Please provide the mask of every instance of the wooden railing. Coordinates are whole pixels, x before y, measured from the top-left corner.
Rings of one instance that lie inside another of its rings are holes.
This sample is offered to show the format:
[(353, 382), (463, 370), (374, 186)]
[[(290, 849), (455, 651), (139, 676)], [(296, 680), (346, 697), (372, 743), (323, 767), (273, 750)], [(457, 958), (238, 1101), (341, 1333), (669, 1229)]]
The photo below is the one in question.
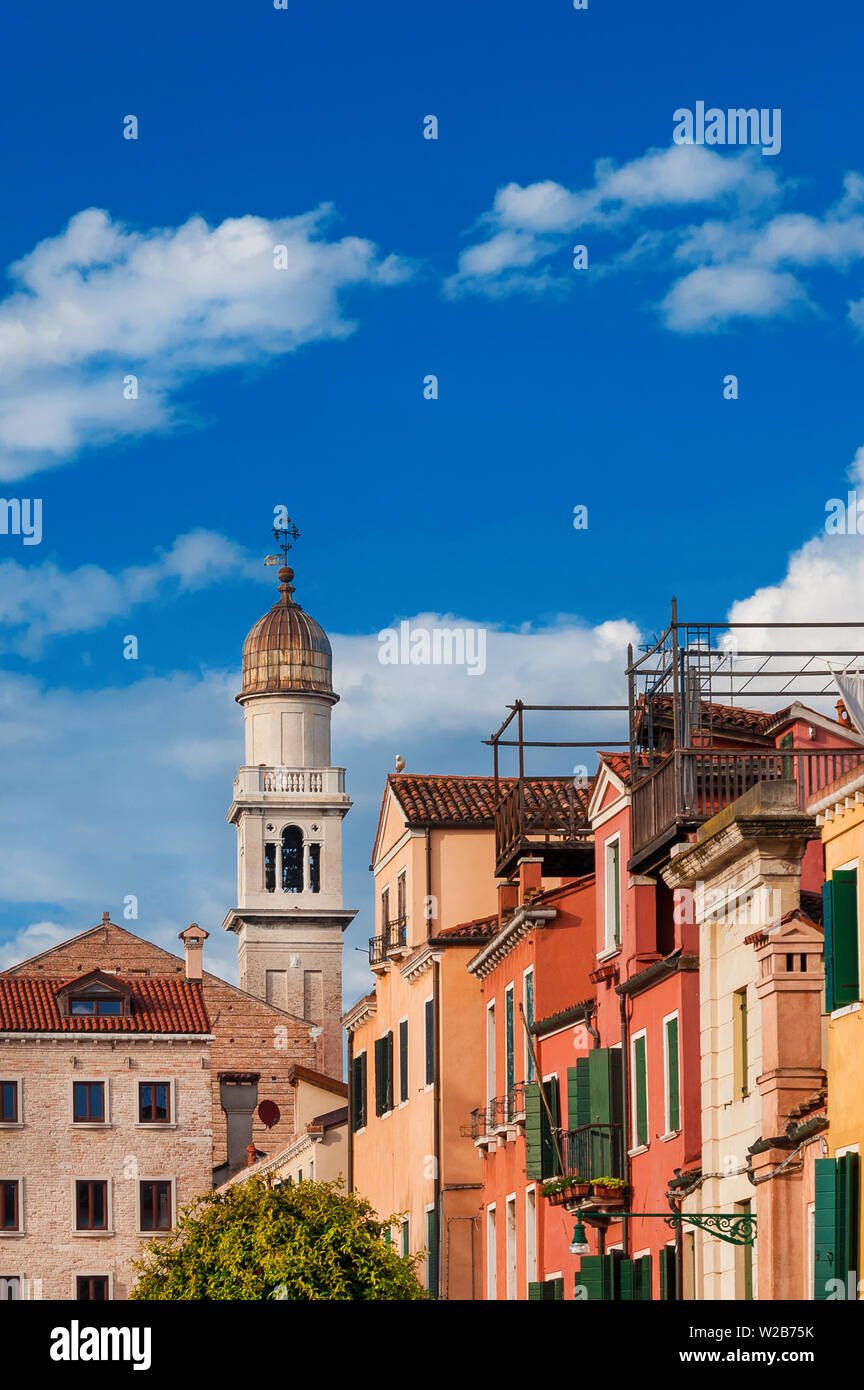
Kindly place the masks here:
[(769, 781), (790, 781), (796, 784), (796, 802), (801, 810), (822, 789), (858, 768), (864, 769), (864, 748), (734, 750), (733, 749), (682, 748), (672, 753), (632, 790), (633, 853), (649, 845), (680, 820), (695, 822), (709, 819), (758, 783)]
[(515, 850), (531, 840), (575, 845), (583, 841), (589, 830), (584, 818), (583, 806), (577, 798), (575, 788), (566, 781), (566, 805), (555, 804), (546, 799), (542, 790), (543, 783), (557, 779), (521, 779), (502, 792), (495, 813), (496, 863), (500, 863)]

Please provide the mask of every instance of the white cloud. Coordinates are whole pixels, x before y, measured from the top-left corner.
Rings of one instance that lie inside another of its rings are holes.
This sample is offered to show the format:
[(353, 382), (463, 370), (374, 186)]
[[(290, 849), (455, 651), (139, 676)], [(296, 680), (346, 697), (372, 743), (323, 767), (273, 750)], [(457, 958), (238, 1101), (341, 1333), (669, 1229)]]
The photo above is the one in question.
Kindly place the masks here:
[(191, 592), (233, 576), (260, 580), (266, 571), (237, 545), (223, 535), (201, 529), (179, 536), (148, 565), (131, 566), (114, 574), (92, 563), (65, 573), (53, 562), (25, 565), (11, 559), (0, 562), (0, 624), (8, 630), (7, 638), (0, 637), (0, 651), (5, 646), (30, 657), (38, 655), (46, 638), (99, 629), (112, 619), (127, 615), (136, 605), (149, 602), (168, 592)]
[(4, 970), (20, 962), (46, 950), (67, 938), (70, 934), (67, 928), (57, 923), (49, 921), (38, 921), (21, 929), (0, 944), (0, 970)]
[[(457, 272), (444, 283), (450, 297), (473, 293), (496, 297), (517, 292), (546, 293), (572, 287), (578, 278), (549, 273), (549, 257), (563, 255), (566, 240), (589, 236), (591, 283), (651, 260), (674, 268), (684, 262), (695, 267), (673, 283), (657, 307), (666, 327), (680, 333), (716, 331), (734, 320), (769, 320), (815, 304), (799, 274), (823, 266), (845, 273), (864, 257), (864, 176), (846, 173), (841, 197), (820, 216), (797, 211), (776, 212), (776, 203), (783, 190), (777, 177), (752, 149), (719, 152), (697, 145), (673, 146), (665, 150), (652, 150), (620, 167), (607, 160), (597, 161), (593, 186), (573, 192), (550, 180), (524, 186), (509, 184), (497, 190), (492, 207), (476, 224), (489, 234), (461, 252)], [(698, 225), (680, 225), (681, 212), (698, 204), (714, 205), (719, 211)], [(650, 214), (661, 214), (667, 226), (643, 226), (634, 237), (633, 220)], [(864, 302), (851, 302), (848, 315), (855, 326), (864, 331)], [(622, 251), (608, 240), (626, 235), (630, 243)]]
[[(198, 216), (177, 227), (133, 231), (95, 207), (77, 214), (60, 235), (42, 241), (8, 271), (15, 288), (0, 306), (0, 479), (13, 479), (63, 463), (84, 447), (169, 427), (176, 418), (175, 392), (195, 376), (234, 364), (263, 361), (312, 342), (347, 337), (357, 326), (343, 314), (342, 297), (353, 287), (393, 285), (408, 274), (407, 266), (392, 256), (381, 259), (372, 243), (354, 236), (328, 241), (324, 234), (329, 206), (301, 216), (272, 220), (251, 216), (228, 219), (213, 228)], [(123, 380), (128, 373), (139, 377), (139, 399), (124, 400)], [(274, 247), (285, 246), (285, 269), (274, 268)]]
[(724, 156), (702, 146), (674, 145), (667, 149), (650, 151), (620, 167), (610, 160), (597, 161), (593, 186), (572, 192), (550, 179), (526, 186), (511, 183), (497, 190), (491, 210), (480, 219), (480, 226), (491, 228), (492, 235), (466, 249), (460, 256), (457, 272), (444, 285), (451, 297), (470, 292), (500, 293), (503, 288), (523, 288), (531, 283), (526, 276), (511, 276), (511, 272), (533, 265), (560, 249), (565, 234), (579, 235), (591, 228), (623, 231), (639, 212), (685, 208), (701, 203), (731, 203), (738, 210), (773, 201), (779, 189), (777, 178), (750, 150)]

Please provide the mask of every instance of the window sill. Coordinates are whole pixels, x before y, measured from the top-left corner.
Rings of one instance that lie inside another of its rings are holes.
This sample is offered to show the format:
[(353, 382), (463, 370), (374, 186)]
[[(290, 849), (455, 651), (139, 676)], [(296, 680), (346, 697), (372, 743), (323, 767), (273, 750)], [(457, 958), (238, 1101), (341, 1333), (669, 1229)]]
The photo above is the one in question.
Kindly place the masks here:
[(159, 1121), (143, 1122), (134, 1122), (133, 1127), (137, 1129), (152, 1130), (175, 1130), (180, 1126), (175, 1122), (163, 1122)]
[(632, 1158), (648, 1152), (650, 1145), (646, 1143), (638, 1146), (632, 1149), (628, 1150), (628, 1157)]
[(136, 1229), (135, 1233), (138, 1238), (145, 1239), (168, 1238), (175, 1232), (173, 1227), (170, 1229), (163, 1229), (146, 1231), (140, 1229)]
[(74, 1229), (72, 1235), (76, 1237), (91, 1238), (109, 1238), (114, 1236), (116, 1232), (112, 1229), (108, 1230), (84, 1230)]
[(22, 1230), (2, 1230), (0, 1233), (0, 1238), (9, 1239), (14, 1239), (23, 1238), (27, 1236), (29, 1232)]
[(22, 1129), (25, 1127), (24, 1122), (14, 1121), (0, 1121), (0, 1129), (6, 1130), (7, 1129)]
[(852, 1014), (861, 1010), (861, 1002), (859, 1001), (841, 1007), (832, 1011), (828, 1016), (832, 1021), (839, 1018)]
[(70, 1121), (69, 1128), (75, 1130), (110, 1130), (115, 1128), (114, 1123), (102, 1122)]
[(400, 1101), (397, 1107), (398, 1111), (404, 1109), (408, 1104), (408, 1098)]
[(666, 1143), (680, 1136), (681, 1132), (682, 1132), (680, 1128), (673, 1131), (670, 1131), (662, 1135), (658, 1136), (660, 1141)]
[(604, 962), (619, 954), (621, 950), (621, 945), (619, 943), (614, 945), (605, 947), (603, 950), (597, 953), (595, 959), (599, 962)]

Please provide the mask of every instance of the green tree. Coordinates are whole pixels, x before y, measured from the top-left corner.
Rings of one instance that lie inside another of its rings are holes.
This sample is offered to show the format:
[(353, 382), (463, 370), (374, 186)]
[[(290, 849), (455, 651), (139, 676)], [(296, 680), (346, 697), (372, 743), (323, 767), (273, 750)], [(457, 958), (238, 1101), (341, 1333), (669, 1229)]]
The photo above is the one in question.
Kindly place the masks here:
[(428, 1297), (414, 1273), (418, 1257), (400, 1257), (385, 1240), (386, 1223), (379, 1220), (366, 1199), (340, 1190), (336, 1184), (307, 1181), (294, 1185), (269, 1186), (261, 1177), (233, 1185), (224, 1193), (208, 1193), (183, 1210), (172, 1236), (150, 1242), (136, 1267), (139, 1277), (130, 1297), (136, 1300), (414, 1300)]

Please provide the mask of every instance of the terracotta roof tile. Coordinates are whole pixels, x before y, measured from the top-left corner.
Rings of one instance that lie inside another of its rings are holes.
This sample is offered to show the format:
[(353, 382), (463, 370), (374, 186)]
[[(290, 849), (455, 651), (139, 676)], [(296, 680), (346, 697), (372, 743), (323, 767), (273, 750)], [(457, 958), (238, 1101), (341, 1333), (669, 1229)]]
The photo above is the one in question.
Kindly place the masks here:
[[(700, 701), (700, 715), (703, 723), (712, 725), (714, 728), (754, 734), (765, 738), (768, 725), (775, 720), (776, 716), (759, 710), (704, 701)], [(655, 695), (651, 701), (654, 719), (663, 721), (670, 720), (672, 715), (673, 699), (671, 695)], [(640, 697), (637, 721), (637, 729), (641, 726), (646, 706), (644, 697)]]
[[(490, 828), (494, 826), (495, 802), (495, 777), (483, 777), (437, 774), (401, 774), (389, 775), (388, 783), (411, 825), (473, 825)], [(527, 810), (547, 808), (558, 814), (569, 815), (570, 793), (574, 791), (577, 806), (586, 811), (591, 788), (590, 778), (587, 788), (574, 788), (572, 777), (534, 777), (524, 780)], [(499, 778), (499, 786), (506, 789), (516, 784), (516, 778)]]
[(443, 929), (432, 939), (447, 938), (466, 938), (475, 940), (479, 938), (488, 939), (498, 929), (499, 919), (497, 913)]
[(167, 977), (121, 979), (131, 996), (131, 1013), (128, 1017), (113, 1015), (79, 1015), (64, 1017), (59, 1010), (56, 993), (71, 980), (2, 974), (0, 978), (0, 1031), (69, 1033), (182, 1034), (206, 1034), (211, 1032), (201, 982)]

